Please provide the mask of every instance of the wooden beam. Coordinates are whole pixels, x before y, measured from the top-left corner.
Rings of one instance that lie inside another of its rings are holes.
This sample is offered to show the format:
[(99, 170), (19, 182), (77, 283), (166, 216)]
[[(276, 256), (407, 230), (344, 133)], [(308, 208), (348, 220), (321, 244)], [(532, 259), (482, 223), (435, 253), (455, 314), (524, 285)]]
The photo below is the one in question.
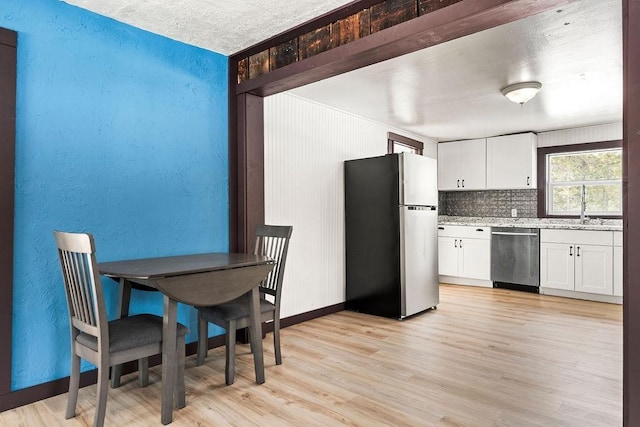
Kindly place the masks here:
[(624, 66), (623, 115), (623, 210), (624, 214), (623, 225), (623, 283), (624, 305), (623, 322), (624, 326), (623, 353), (623, 425), (628, 427), (640, 425), (640, 362), (640, 299), (640, 229), (640, 158), (640, 57), (637, 53), (640, 49), (640, 2), (636, 0), (623, 0), (623, 62)]
[(249, 57), (249, 79), (253, 79), (261, 75), (269, 73), (270, 69), (270, 62), (269, 49), (267, 49)]
[(355, 14), (339, 20), (332, 24), (331, 25), (331, 34), (333, 47), (341, 46), (367, 36), (369, 35), (371, 30), (370, 25), (370, 9), (365, 9)]
[[(251, 93), (261, 96), (267, 96), (291, 89), (425, 48), (514, 21), (563, 5), (571, 3), (577, 0), (464, 0), (449, 6), (410, 20), (346, 44), (289, 65), (258, 76), (253, 79), (238, 84), (236, 94)], [(243, 56), (232, 56), (236, 62)]]
[(423, 15), (453, 4), (463, 0), (419, 0), (419, 9), (418, 11), (419, 15)]
[(415, 18), (417, 17), (418, 13), (416, 0), (388, 0), (372, 6), (370, 9), (371, 29), (371, 34)]
[(326, 25), (302, 35), (299, 38), (299, 59), (302, 60), (315, 56), (321, 53), (332, 49), (331, 30), (331, 25)]
[(12, 333), (13, 266), (14, 206), (15, 137), (16, 95), (17, 33), (0, 28), (0, 95), (0, 151), (0, 235), (2, 236), (0, 254), (0, 384), (0, 396), (11, 393)]
[(277, 69), (295, 62), (298, 60), (298, 38), (293, 39), (269, 49), (270, 55), (270, 69)]
[(238, 60), (249, 56), (279, 44), (300, 36), (323, 26), (332, 24), (342, 19), (358, 13), (380, 2), (382, 0), (356, 0), (346, 5), (329, 12), (283, 32), (279, 34), (236, 53), (231, 56), (232, 59)]
[(254, 234), (255, 226), (264, 222), (264, 137), (263, 98), (250, 94), (242, 94), (237, 96), (238, 122), (238, 143), (237, 148), (238, 170), (238, 184), (237, 191), (238, 211), (237, 250), (241, 252), (249, 252), (253, 250)]
[[(235, 86), (237, 85), (238, 67), (238, 62), (230, 59), (228, 74), (228, 166), (229, 173), (228, 178), (229, 208), (229, 251), (234, 252), (238, 252), (239, 243), (238, 243), (240, 226), (238, 222), (240, 217), (239, 210), (240, 205), (239, 194), (239, 180), (242, 175), (243, 177), (246, 171), (239, 169), (238, 151), (240, 145), (238, 141), (238, 130), (240, 123), (238, 116), (238, 97), (233, 95)], [(246, 63), (247, 76), (248, 78), (248, 59)]]

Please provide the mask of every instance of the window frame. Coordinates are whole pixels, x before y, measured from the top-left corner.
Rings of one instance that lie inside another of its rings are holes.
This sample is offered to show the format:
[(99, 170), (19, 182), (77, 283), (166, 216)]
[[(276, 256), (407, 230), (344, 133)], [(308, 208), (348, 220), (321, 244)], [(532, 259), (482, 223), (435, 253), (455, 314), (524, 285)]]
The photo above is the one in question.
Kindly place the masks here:
[[(617, 148), (622, 149), (622, 140), (610, 140), (610, 141), (576, 144), (546, 147), (537, 148), (537, 169), (538, 181), (537, 185), (538, 213), (538, 218), (579, 218), (579, 215), (552, 215), (547, 212), (547, 155), (552, 154), (566, 154), (580, 152), (598, 151)], [(592, 218), (615, 219), (621, 219), (622, 215), (597, 215), (591, 215)], [(621, 177), (622, 182), (624, 177)]]
[(388, 141), (387, 154), (394, 154), (395, 152), (394, 148), (396, 144), (398, 144), (409, 148), (413, 150), (416, 154), (423, 155), (424, 144), (422, 142), (400, 135), (396, 134), (392, 132), (388, 132)]

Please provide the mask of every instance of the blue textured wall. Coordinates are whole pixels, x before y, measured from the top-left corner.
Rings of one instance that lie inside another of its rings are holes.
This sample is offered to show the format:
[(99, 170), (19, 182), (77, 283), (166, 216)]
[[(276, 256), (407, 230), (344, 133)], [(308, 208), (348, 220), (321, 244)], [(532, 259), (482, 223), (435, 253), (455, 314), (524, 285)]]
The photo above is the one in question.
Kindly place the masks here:
[[(1, 0), (0, 5), (0, 26), (18, 31), (15, 248), (12, 386), (13, 391), (69, 375), (69, 332), (66, 305), (52, 229), (93, 232), (100, 261), (221, 250), (228, 248), (227, 57), (142, 31), (55, 0)], [(132, 311), (162, 312), (161, 296), (153, 292), (134, 292)], [(179, 306), (179, 320), (191, 327), (190, 341), (195, 340), (195, 310), (189, 307)], [(110, 306), (116, 303), (114, 282), (105, 279)]]

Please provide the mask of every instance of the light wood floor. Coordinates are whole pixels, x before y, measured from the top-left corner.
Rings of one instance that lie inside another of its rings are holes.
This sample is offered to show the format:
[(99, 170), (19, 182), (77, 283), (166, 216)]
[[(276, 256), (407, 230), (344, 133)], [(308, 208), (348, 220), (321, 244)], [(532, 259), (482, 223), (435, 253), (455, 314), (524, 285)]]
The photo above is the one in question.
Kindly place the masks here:
[[(338, 313), (287, 328), (282, 331), (284, 365), (275, 366), (270, 333), (265, 341), (266, 384), (254, 384), (252, 362), (247, 346), (238, 346), (236, 383), (230, 387), (224, 384), (223, 348), (211, 350), (205, 366), (195, 367), (195, 356), (188, 357), (186, 376), (187, 407), (174, 412), (173, 426), (516, 426), (620, 426), (622, 417), (622, 306), (544, 296), (504, 290), (445, 285), (441, 287), (441, 302), (438, 309), (401, 321), (349, 312)], [(133, 373), (125, 378), (125, 386), (109, 392), (106, 426), (159, 426), (160, 388), (159, 366), (151, 369), (150, 387), (139, 389)], [(81, 389), (76, 419), (64, 420), (65, 394), (0, 414), (0, 426), (91, 426), (94, 413), (95, 385)]]

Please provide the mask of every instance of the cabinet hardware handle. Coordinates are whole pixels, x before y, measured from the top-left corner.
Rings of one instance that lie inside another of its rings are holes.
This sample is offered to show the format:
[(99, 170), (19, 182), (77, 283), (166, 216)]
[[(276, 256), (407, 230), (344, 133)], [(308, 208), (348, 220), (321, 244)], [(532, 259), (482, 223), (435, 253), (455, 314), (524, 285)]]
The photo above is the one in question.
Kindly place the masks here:
[(457, 188), (460, 188), (460, 181), (458, 178), (457, 183)]
[(445, 228), (446, 227), (439, 226), (438, 229), (440, 230), (444, 230)]
[(573, 251), (572, 253), (573, 249), (573, 246), (570, 246), (569, 256), (573, 256)]
[(579, 257), (580, 255), (580, 248), (578, 245), (576, 248), (576, 256)]
[(462, 248), (463, 247), (462, 243), (463, 243), (462, 239), (460, 239), (459, 246), (459, 248)]
[(462, 179), (462, 186), (464, 189), (464, 181), (466, 180)]
[(484, 230), (480, 228), (477, 228), (476, 231), (483, 232)]
[(527, 180), (527, 186), (531, 185), (530, 184), (530, 178), (528, 175)]
[(457, 248), (458, 247), (457, 244), (458, 240), (456, 238), (454, 242), (454, 247)]

